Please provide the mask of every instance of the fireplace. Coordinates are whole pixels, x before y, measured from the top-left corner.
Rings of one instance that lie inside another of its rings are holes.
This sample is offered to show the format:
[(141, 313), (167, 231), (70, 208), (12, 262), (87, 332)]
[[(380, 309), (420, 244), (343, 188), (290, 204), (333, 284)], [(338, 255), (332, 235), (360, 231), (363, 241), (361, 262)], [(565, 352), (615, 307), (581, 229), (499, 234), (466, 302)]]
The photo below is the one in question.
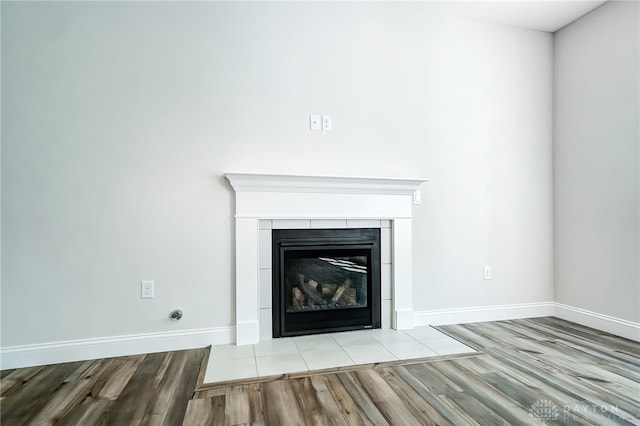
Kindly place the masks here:
[[(383, 300), (381, 312), (382, 328), (409, 329), (413, 327), (412, 272), (412, 204), (421, 198), (413, 195), (427, 179), (411, 178), (280, 175), (243, 173), (224, 173), (235, 193), (235, 321), (236, 341), (237, 345), (252, 344), (272, 337), (272, 296), (263, 299), (261, 282), (268, 281), (268, 289), (272, 288), (271, 230), (301, 228), (351, 228), (382, 227), (382, 243), (383, 270), (389, 271), (388, 279), (383, 276), (382, 285)], [(351, 224), (368, 221), (378, 224), (357, 226)], [(263, 263), (262, 256), (266, 251), (269, 256), (268, 262)], [(265, 234), (269, 234), (268, 238), (261, 238)], [(263, 248), (262, 241), (267, 242)]]
[(380, 229), (356, 229), (275, 229), (272, 234), (273, 337), (281, 337), (381, 327), (381, 290)]

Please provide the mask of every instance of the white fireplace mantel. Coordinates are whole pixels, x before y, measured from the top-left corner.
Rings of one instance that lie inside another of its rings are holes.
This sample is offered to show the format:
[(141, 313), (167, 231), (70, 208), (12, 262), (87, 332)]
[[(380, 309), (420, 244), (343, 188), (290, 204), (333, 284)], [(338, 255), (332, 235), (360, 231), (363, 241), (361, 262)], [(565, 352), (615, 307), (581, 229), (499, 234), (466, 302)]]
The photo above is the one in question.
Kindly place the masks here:
[(411, 194), (428, 179), (408, 178), (357, 177), (343, 176), (317, 176), (229, 173), (223, 173), (236, 192), (305, 192), (348, 193), (389, 194)]
[(382, 219), (391, 220), (393, 269), (392, 276), (392, 327), (398, 329), (413, 328), (412, 292), (412, 243), (411, 226), (413, 194), (427, 179), (419, 178), (398, 178), (286, 175), (233, 173), (223, 173), (236, 193), (236, 341), (237, 345), (257, 343), (259, 339), (258, 288), (258, 248), (259, 220), (266, 219)]

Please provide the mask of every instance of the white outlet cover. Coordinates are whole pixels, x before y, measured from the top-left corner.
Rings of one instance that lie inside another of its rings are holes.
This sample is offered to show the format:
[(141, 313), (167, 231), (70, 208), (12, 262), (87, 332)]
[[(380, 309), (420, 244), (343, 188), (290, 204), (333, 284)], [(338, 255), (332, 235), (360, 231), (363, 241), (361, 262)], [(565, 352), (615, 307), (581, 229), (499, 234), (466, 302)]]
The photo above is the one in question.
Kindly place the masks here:
[(154, 281), (141, 281), (140, 286), (140, 298), (143, 299), (150, 299), (154, 297)]
[(318, 131), (321, 130), (322, 123), (321, 122), (321, 116), (318, 114), (313, 114), (309, 116), (310, 130), (314, 131)]
[(421, 191), (420, 190), (416, 190), (413, 195), (413, 204), (418, 205), (422, 203), (421, 195)]
[(331, 131), (332, 129), (332, 117), (328, 115), (323, 115), (322, 118), (322, 131)]

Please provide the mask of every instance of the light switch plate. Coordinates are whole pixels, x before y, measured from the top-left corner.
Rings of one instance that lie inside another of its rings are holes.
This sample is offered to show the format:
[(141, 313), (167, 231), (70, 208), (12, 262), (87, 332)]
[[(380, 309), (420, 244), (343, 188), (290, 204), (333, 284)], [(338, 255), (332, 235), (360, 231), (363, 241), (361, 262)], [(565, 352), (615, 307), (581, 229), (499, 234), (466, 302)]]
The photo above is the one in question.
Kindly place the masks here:
[(323, 115), (322, 118), (322, 131), (331, 131), (332, 129), (332, 117), (328, 115)]
[(491, 266), (487, 265), (486, 264), (483, 268), (483, 279), (486, 280), (490, 280), (492, 279), (492, 275)]

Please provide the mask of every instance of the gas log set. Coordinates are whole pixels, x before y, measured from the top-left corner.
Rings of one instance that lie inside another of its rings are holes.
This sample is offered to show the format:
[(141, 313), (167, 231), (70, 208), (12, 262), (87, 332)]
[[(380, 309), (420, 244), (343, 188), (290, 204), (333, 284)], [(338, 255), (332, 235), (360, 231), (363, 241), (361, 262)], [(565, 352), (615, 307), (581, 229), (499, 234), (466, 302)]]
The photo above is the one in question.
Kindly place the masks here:
[[(326, 307), (343, 307), (346, 305), (352, 305), (356, 303), (356, 289), (352, 287), (352, 281), (348, 278), (340, 285), (333, 283), (320, 284), (314, 280), (305, 281), (304, 275), (299, 274), (300, 282), (299, 286), (294, 287), (292, 291), (293, 300), (292, 304), (293, 308), (297, 310), (307, 308), (314, 309)], [(307, 299), (308, 303), (304, 304)]]

